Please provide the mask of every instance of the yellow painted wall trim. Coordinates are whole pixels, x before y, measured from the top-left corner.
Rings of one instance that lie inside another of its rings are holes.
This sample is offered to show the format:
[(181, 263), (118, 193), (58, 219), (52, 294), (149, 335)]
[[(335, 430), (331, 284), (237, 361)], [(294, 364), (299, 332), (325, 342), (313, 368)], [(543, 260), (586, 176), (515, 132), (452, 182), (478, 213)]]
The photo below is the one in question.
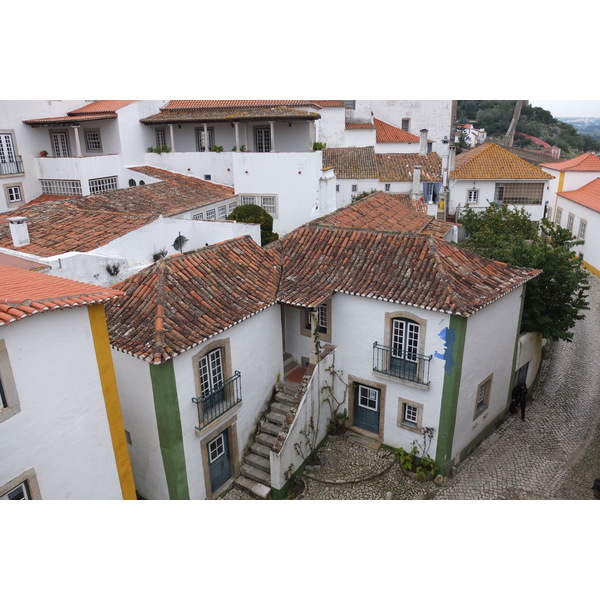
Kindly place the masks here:
[(584, 261), (582, 261), (582, 266), (591, 273), (598, 277), (600, 277), (600, 270), (594, 267), (588, 263)]
[(554, 211), (553, 210), (552, 221), (554, 222), (556, 218), (556, 211), (558, 203), (558, 194), (562, 192), (563, 190), (564, 183), (565, 173), (563, 170), (562, 172), (560, 172), (558, 184), (557, 193), (555, 200)]
[(104, 398), (115, 459), (121, 487), (123, 499), (136, 499), (136, 493), (131, 464), (126, 440), (123, 420), (116, 379), (110, 346), (104, 306), (103, 304), (88, 305), (88, 313)]

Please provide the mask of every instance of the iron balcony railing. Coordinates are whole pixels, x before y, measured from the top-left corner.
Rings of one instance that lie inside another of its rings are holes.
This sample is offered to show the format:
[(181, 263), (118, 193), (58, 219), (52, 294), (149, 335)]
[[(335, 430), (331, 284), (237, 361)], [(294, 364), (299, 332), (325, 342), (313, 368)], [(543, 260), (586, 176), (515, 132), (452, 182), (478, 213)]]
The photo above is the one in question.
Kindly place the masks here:
[(233, 376), (226, 380), (220, 385), (198, 398), (192, 398), (192, 401), (198, 405), (199, 424), (196, 428), (201, 430), (227, 412), (242, 401), (241, 386), (241, 376), (240, 372), (236, 371)]
[(426, 385), (430, 384), (429, 375), (429, 368), (432, 355), (429, 356), (405, 351), (398, 351), (389, 347), (374, 342), (373, 347), (373, 371), (400, 379)]
[(24, 173), (23, 162), (19, 156), (19, 160), (6, 162), (4, 161), (0, 161), (0, 175), (20, 174)]

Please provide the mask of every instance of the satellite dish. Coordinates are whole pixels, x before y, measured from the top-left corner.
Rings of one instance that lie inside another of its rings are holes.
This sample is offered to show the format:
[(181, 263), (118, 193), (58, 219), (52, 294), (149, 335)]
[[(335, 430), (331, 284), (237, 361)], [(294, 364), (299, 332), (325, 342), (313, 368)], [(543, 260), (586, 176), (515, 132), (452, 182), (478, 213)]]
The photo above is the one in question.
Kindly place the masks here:
[(183, 247), (189, 240), (185, 237), (180, 234), (179, 234), (177, 238), (175, 240), (172, 246), (175, 250), (179, 252), (182, 251)]

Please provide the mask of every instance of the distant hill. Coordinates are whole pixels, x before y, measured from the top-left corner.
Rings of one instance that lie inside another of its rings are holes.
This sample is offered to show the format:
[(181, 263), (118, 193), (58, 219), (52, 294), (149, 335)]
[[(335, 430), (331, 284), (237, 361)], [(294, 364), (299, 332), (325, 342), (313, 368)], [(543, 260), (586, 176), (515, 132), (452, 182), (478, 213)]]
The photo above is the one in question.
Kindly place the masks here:
[[(517, 127), (517, 131), (538, 138), (551, 145), (561, 148), (561, 158), (569, 158), (585, 152), (600, 152), (600, 140), (590, 135), (587, 131), (583, 132), (578, 130), (572, 123), (557, 119), (548, 111), (540, 107), (534, 107), (524, 104)], [(516, 101), (504, 100), (458, 100), (457, 105), (457, 124), (471, 123), (478, 128), (485, 128), (489, 137), (501, 137), (507, 133), (513, 114)], [(515, 137), (515, 145), (522, 147), (532, 146), (531, 139)], [(597, 135), (599, 131), (600, 119), (596, 119), (596, 128), (592, 129)]]
[(600, 118), (592, 117), (581, 118), (559, 117), (559, 120), (572, 125), (580, 135), (585, 135), (599, 142), (600, 142)]

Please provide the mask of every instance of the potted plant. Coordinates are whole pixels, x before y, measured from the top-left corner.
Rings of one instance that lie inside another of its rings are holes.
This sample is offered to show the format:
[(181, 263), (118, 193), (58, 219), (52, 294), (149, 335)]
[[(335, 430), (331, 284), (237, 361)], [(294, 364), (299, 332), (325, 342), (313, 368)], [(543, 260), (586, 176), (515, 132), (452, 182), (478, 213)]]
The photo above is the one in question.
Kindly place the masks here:
[(44, 150), (40, 151), (40, 156), (42, 157), (46, 157), (48, 156), (48, 152)]

